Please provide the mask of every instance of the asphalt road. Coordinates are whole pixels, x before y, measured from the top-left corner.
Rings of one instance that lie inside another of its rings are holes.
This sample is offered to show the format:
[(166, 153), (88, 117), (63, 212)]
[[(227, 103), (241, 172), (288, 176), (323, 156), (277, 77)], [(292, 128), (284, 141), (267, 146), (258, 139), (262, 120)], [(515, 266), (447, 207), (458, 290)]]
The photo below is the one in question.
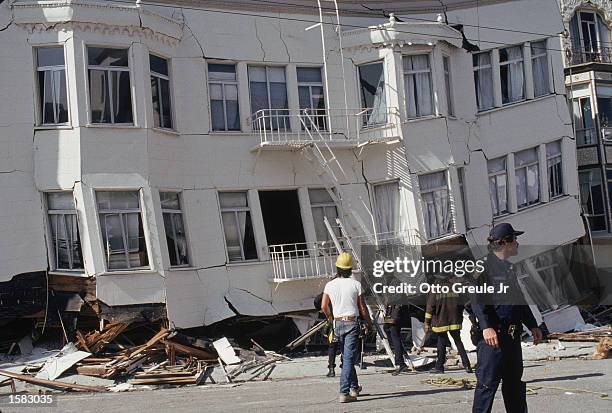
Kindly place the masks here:
[[(56, 406), (36, 409), (0, 407), (2, 412), (104, 412), (260, 412), (382, 412), (391, 411), (414, 412), (470, 412), (474, 390), (433, 386), (421, 382), (434, 376), (424, 373), (415, 374), (409, 373), (396, 377), (369, 369), (359, 373), (364, 390), (358, 401), (342, 405), (337, 402), (338, 378), (312, 377), (308, 378), (245, 383), (231, 387), (227, 385), (211, 385), (120, 393), (57, 395)], [(534, 387), (536, 393), (528, 396), (530, 412), (603, 412), (608, 413), (612, 411), (612, 360), (580, 360), (570, 359), (558, 361), (526, 362), (524, 378), (530, 387)], [(494, 406), (493, 412), (504, 412), (503, 403), (499, 390)], [(469, 377), (462, 371), (449, 371), (447, 375), (454, 378)], [(599, 394), (589, 392), (609, 393), (610, 400), (602, 399)]]

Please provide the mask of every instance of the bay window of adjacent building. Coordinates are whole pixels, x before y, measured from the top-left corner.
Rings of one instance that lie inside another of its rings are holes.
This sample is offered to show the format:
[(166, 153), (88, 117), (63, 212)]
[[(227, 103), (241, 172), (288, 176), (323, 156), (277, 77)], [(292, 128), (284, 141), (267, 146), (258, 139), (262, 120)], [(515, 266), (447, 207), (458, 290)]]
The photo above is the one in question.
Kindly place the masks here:
[(443, 64), (445, 87), (447, 103), (447, 111), (449, 116), (455, 116), (454, 105), (454, 98), (452, 88), (452, 83), (450, 62), (450, 58), (447, 56), (443, 56)]
[(211, 111), (212, 131), (236, 131), (240, 130), (239, 102), (238, 101), (238, 85), (235, 64), (226, 64), (208, 63), (208, 75)]
[(588, 221), (591, 231), (601, 231), (606, 230), (606, 224), (604, 202), (604, 195), (600, 168), (594, 168), (592, 169), (582, 170), (578, 171), (580, 192), (580, 199), (583, 212)]
[(599, 122), (601, 127), (612, 127), (612, 86), (606, 85), (599, 85), (599, 83), (596, 87), (597, 101), (597, 114)]
[(336, 205), (328, 191), (325, 189), (309, 189), (308, 191), (315, 230), (316, 240), (319, 242), (331, 241), (331, 237), (324, 222), (324, 218), (326, 217), (337, 238), (341, 237), (341, 233), (336, 221), (339, 215)]
[(322, 71), (320, 67), (297, 67), (297, 75), (299, 102), (300, 111), (303, 116), (302, 117), (308, 128), (315, 127), (320, 130), (325, 130), (327, 121), (326, 117), (324, 92), (322, 75)]
[(100, 124), (133, 124), (133, 117), (130, 77), (130, 71), (128, 61), (128, 49), (124, 49), (93, 47), (87, 47), (88, 59), (89, 97), (91, 123)]
[(176, 192), (159, 192), (160, 198), (161, 206), (170, 261), (171, 267), (189, 266), (189, 257), (187, 240), (183, 217), (180, 193)]
[(581, 98), (576, 98), (572, 100), (572, 112), (574, 117), (574, 121), (576, 140), (577, 147), (596, 144), (598, 141), (597, 134), (597, 130), (593, 113), (592, 105), (590, 97), (583, 97)]
[(84, 268), (76, 209), (72, 192), (53, 192), (46, 194), (47, 208), (49, 227), (51, 236), (52, 264), (52, 269), (62, 271), (83, 271)]
[(612, 60), (612, 56), (606, 51), (609, 50), (610, 34), (608, 27), (600, 15), (591, 11), (579, 11), (575, 13), (570, 22), (570, 31), (572, 47), (572, 64), (577, 64), (593, 62), (605, 62), (610, 63)]
[(145, 237), (139, 191), (96, 191), (96, 197), (107, 268), (109, 270), (148, 269), (149, 265), (147, 245)]
[(507, 170), (506, 157), (501, 157), (487, 161), (489, 185), (489, 190), (492, 212), (494, 217), (502, 215), (508, 212), (508, 199), (507, 176)]
[(168, 60), (154, 55), (149, 55), (151, 80), (152, 104), (153, 108), (154, 126), (159, 128), (168, 129), (173, 129), (170, 87), (170, 81), (168, 64)]
[(251, 215), (251, 212), (246, 191), (240, 192), (219, 192), (219, 200), (223, 227), (228, 257), (229, 262), (236, 262), (254, 260), (258, 258)]
[(499, 49), (499, 65), (502, 96), (502, 104), (508, 104), (520, 101), (525, 99), (524, 73), (523, 56), (523, 47), (521, 45)]
[(264, 123), (267, 128), (271, 128), (277, 130), (289, 130), (290, 128), (286, 82), (285, 67), (261, 66), (248, 66), (248, 73), (252, 114), (256, 114), (261, 110), (265, 111)]
[(36, 55), (36, 59), (38, 103), (38, 123), (41, 125), (55, 125), (68, 123), (68, 104), (64, 50), (62, 46), (56, 47), (40, 47), (35, 49)]
[(472, 55), (475, 90), (478, 110), (482, 111), (490, 109), (494, 106), (493, 76), (491, 52), (484, 52)]
[(363, 127), (373, 127), (387, 123), (387, 116), (384, 67), (383, 62), (376, 62), (362, 65), (358, 67), (360, 95), (363, 114), (361, 123)]
[(434, 239), (452, 233), (454, 223), (453, 212), (448, 184), (447, 171), (438, 172), (419, 176), (419, 183), (421, 202), (425, 224), (425, 231), (428, 239)]
[(516, 183), (517, 201), (518, 208), (524, 208), (539, 203), (540, 199), (539, 165), (537, 148), (532, 148), (514, 154)]
[(548, 170), (548, 187), (550, 199), (552, 199), (563, 195), (563, 173), (562, 162), (561, 141), (558, 141), (546, 144), (547, 172)]
[(434, 113), (432, 82), (430, 57), (427, 53), (422, 55), (403, 56), (403, 63), (404, 82), (407, 112), (408, 118), (414, 118), (431, 115)]
[(534, 96), (538, 97), (546, 95), (550, 93), (549, 70), (548, 62), (547, 45), (546, 40), (535, 42), (530, 44), (534, 89)]

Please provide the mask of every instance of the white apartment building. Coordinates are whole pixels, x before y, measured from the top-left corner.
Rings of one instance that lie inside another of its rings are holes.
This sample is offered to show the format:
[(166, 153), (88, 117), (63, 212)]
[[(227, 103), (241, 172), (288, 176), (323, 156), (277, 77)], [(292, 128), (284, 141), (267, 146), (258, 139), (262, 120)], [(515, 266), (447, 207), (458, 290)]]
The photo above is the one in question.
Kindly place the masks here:
[(485, 1), (476, 9), (454, 1), (447, 2), (447, 24), (437, 1), (402, 9), (402, 2), (388, 2), (402, 22), (371, 12), (361, 13), (349, 2), (339, 2), (341, 28), (337, 24), (332, 2), (323, 2), (322, 26), (316, 2), (298, 1), (299, 6), (253, 1), (208, 2), (184, 1), (131, 2), (127, 1), (50, 0), (46, 1), (5, 1), (0, 4), (0, 86), (4, 100), (0, 110), (0, 260), (0, 280), (6, 297), (15, 297), (22, 278), (38, 279), (65, 292), (74, 280), (95, 282), (95, 297), (86, 297), (81, 286), (72, 291), (108, 309), (155, 305), (164, 307), (171, 325), (180, 328), (209, 325), (236, 315), (264, 316), (312, 310), (312, 300), (333, 272), (335, 251), (322, 217), (342, 219), (345, 229), (334, 228), (338, 236), (352, 235), (355, 244), (391, 237), (422, 244), (464, 242), (480, 255), (491, 225), (504, 221), (526, 231), (520, 243), (530, 246), (520, 258), (521, 279), (537, 313), (554, 314), (582, 297), (579, 282), (558, 260), (560, 245), (569, 245), (585, 234), (580, 212), (576, 154), (570, 113), (566, 104), (562, 54), (557, 42), (563, 26), (555, 0)]

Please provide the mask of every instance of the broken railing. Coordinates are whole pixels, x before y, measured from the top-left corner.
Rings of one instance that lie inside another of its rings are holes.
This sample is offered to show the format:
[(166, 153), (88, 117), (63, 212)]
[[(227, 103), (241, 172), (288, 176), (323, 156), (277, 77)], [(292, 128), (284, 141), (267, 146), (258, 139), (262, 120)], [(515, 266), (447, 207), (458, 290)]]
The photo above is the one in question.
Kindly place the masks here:
[(255, 112), (251, 117), (251, 121), (253, 132), (259, 134), (261, 144), (306, 143), (315, 141), (336, 142), (361, 142), (375, 140), (388, 140), (400, 137), (399, 129), (400, 125), (398, 112), (397, 108), (389, 107), (382, 108), (348, 109), (301, 109), (297, 111), (289, 109), (265, 109)]

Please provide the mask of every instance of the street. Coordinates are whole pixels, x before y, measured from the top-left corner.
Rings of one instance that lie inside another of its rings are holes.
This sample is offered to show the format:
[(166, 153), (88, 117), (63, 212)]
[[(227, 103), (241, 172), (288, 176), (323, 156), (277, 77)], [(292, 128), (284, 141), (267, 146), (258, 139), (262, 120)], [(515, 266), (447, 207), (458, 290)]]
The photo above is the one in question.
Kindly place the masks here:
[[(357, 402), (346, 404), (337, 403), (338, 379), (322, 377), (325, 370), (321, 369), (321, 377), (313, 376), (292, 379), (278, 378), (265, 382), (252, 382), (235, 385), (209, 385), (168, 389), (135, 391), (127, 393), (81, 394), (64, 394), (57, 396), (56, 406), (36, 409), (19, 408), (7, 409), (2, 408), (2, 412), (48, 411), (75, 412), (157, 412), (161, 411), (184, 412), (202, 411), (223, 412), (379, 412), (393, 411), (414, 412), (470, 412), (473, 390), (438, 386), (422, 383), (425, 379), (441, 377), (424, 373), (408, 373), (394, 377), (381, 368), (371, 367), (364, 371), (358, 371), (363, 391)], [(558, 361), (525, 362), (524, 379), (533, 394), (527, 395), (530, 412), (609, 412), (612, 408), (612, 400), (601, 398), (598, 393), (612, 394), (612, 360), (590, 360), (567, 359)], [(457, 379), (469, 376), (461, 370), (450, 370), (445, 376)], [(504, 411), (500, 390), (492, 410), (499, 413)], [(322, 366), (320, 358), (313, 365)]]

